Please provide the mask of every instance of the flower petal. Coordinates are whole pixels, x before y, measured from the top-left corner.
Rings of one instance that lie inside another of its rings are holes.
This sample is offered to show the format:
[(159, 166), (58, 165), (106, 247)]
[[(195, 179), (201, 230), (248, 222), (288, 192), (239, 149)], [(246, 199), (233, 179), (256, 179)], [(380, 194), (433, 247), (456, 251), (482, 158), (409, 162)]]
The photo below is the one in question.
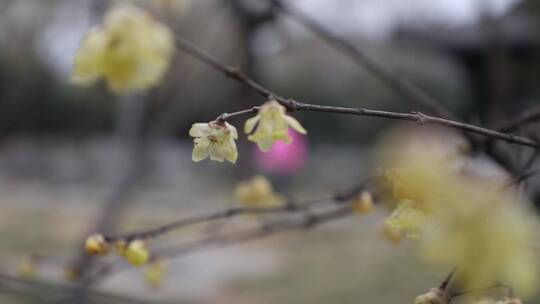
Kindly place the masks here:
[(232, 125), (226, 122), (226, 126), (227, 128), (230, 132), (231, 137), (234, 139), (238, 139), (238, 133), (236, 127), (235, 127)]
[(192, 153), (192, 160), (196, 162), (202, 161), (208, 157), (210, 153), (211, 147), (210, 148), (210, 143), (207, 139), (203, 138), (202, 140), (195, 143)]
[(206, 135), (209, 128), (208, 123), (196, 123), (194, 124), (193, 124), (189, 132), (189, 135), (192, 137), (203, 137)]
[(307, 132), (298, 121), (294, 118), (290, 116), (285, 115), (285, 117), (284, 118), (288, 125), (292, 128), (298, 132), (302, 134), (307, 134)]
[(244, 132), (247, 134), (248, 134), (252, 133), (255, 127), (261, 116), (259, 115), (261, 114), (257, 114), (257, 115), (249, 119), (245, 122), (244, 128)]

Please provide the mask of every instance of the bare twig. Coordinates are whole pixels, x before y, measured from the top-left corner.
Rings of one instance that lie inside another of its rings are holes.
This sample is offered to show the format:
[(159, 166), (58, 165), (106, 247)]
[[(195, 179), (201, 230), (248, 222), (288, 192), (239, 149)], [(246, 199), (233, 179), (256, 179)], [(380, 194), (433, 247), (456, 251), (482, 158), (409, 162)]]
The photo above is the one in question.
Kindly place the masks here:
[(502, 132), (511, 132), (530, 123), (532, 123), (540, 120), (540, 105), (536, 106), (524, 111), (523, 113), (511, 120), (502, 125), (498, 130)]
[[(419, 112), (405, 113), (375, 110), (360, 108), (339, 107), (318, 105), (299, 102), (292, 99), (287, 99), (276, 94), (253, 80), (246, 75), (237, 67), (228, 66), (183, 38), (177, 37), (177, 47), (191, 55), (195, 58), (222, 72), (227, 76), (251, 88), (267, 99), (274, 99), (284, 106), (290, 111), (313, 111), (374, 117), (412, 121), (424, 124), (433, 124), (456, 129), (485, 136), (489, 138), (497, 139), (512, 143), (535, 148), (540, 147), (539, 143), (527, 138), (480, 127), (456, 121), (423, 114)], [(230, 117), (242, 114), (254, 113), (256, 107), (230, 114), (222, 114)]]
[[(73, 303), (68, 301), (65, 297), (71, 295), (76, 291), (81, 289), (81, 287), (70, 285), (48, 282), (37, 280), (27, 280), (0, 273), (0, 292), (8, 292), (17, 295), (27, 296), (36, 300), (36, 302), (43, 303), (61, 303), (63, 298), (66, 302)], [(100, 303), (133, 303), (146, 304), (151, 302), (144, 301), (137, 299), (95, 290), (91, 289), (85, 289), (85, 292), (90, 300)]]
[[(313, 228), (320, 225), (343, 217), (352, 213), (350, 205), (346, 203), (342, 206), (336, 207), (319, 213), (305, 212), (303, 216), (299, 218), (294, 218), (282, 219), (261, 225), (260, 227), (249, 229), (197, 239), (178, 246), (163, 248), (153, 251), (154, 257), (176, 258), (205, 249), (218, 246), (221, 247), (229, 246), (256, 240), (292, 230)], [(105, 266), (100, 270), (95, 272), (89, 280), (93, 281), (104, 276), (124, 270), (132, 268), (124, 263), (115, 263)]]
[(154, 238), (171, 231), (193, 225), (210, 222), (221, 219), (225, 219), (243, 215), (274, 214), (282, 214), (304, 212), (310, 208), (327, 204), (328, 202), (335, 203), (344, 202), (351, 199), (361, 191), (369, 180), (361, 185), (336, 194), (329, 197), (318, 198), (302, 203), (298, 203), (292, 199), (279, 206), (271, 207), (232, 207), (221, 211), (217, 211), (205, 214), (185, 218), (148, 230), (132, 233), (117, 235), (106, 235), (105, 239), (110, 242), (118, 240), (126, 240)]
[(322, 26), (307, 15), (280, 0), (269, 0), (277, 10), (290, 17), (304, 26), (330, 45), (348, 55), (355, 63), (364, 68), (380, 80), (397, 94), (404, 97), (410, 102), (427, 110), (428, 112), (438, 116), (449, 118), (453, 118), (453, 114), (446, 109), (442, 104), (430, 96), (424, 91), (405, 78), (403, 78), (383, 64), (373, 59), (361, 48), (338, 36)]

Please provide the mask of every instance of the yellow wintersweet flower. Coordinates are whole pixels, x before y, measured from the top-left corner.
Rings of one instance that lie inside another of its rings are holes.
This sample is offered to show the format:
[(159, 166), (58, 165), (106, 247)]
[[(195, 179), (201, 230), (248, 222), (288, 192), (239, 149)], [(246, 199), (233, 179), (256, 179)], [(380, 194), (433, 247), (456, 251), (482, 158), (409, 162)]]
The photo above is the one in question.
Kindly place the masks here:
[(118, 94), (125, 94), (144, 90), (156, 86), (164, 75), (170, 63), (174, 49), (174, 37), (172, 31), (135, 6), (126, 4), (121, 4), (114, 7), (104, 16), (104, 25), (92, 28), (83, 40), (80, 48), (75, 57), (72, 79), (75, 83), (82, 85), (91, 85), (101, 78), (106, 79), (109, 89)]
[(370, 192), (368, 191), (362, 191), (361, 193), (356, 196), (353, 200), (351, 205), (354, 212), (358, 214), (365, 214), (369, 213), (373, 211), (374, 205), (373, 198)]
[(204, 160), (209, 156), (211, 160), (222, 162), (226, 160), (232, 163), (235, 163), (238, 157), (238, 153), (235, 141), (238, 137), (237, 131), (235, 127), (226, 122), (213, 121), (208, 123), (197, 123), (193, 124), (189, 132), (189, 136), (194, 137), (194, 148), (192, 154), (192, 160), (196, 162)]
[[(292, 140), (288, 133), (289, 127), (290, 127), (302, 134), (307, 134), (307, 132), (296, 119), (290, 116), (286, 115), (286, 109), (275, 100), (271, 100), (262, 105), (257, 115), (247, 120), (244, 126), (244, 130), (246, 134), (250, 134), (247, 139), (254, 142), (256, 142), (261, 151), (269, 151), (276, 141), (281, 140), (287, 144), (291, 144)], [(255, 133), (251, 134), (256, 127)]]
[(158, 258), (150, 263), (144, 268), (143, 272), (145, 280), (151, 287), (157, 288), (161, 287), (166, 273), (167, 267), (167, 261), (161, 258)]
[(93, 255), (105, 255), (108, 253), (109, 249), (109, 245), (105, 238), (102, 234), (96, 234), (89, 236), (86, 240), (85, 245), (85, 249), (88, 254)]
[(423, 226), (440, 204), (443, 204), (459, 190), (459, 167), (461, 160), (456, 147), (447, 144), (448, 140), (438, 137), (433, 134), (424, 134), (420, 139), (399, 133), (383, 145), (383, 149), (379, 154), (383, 156), (379, 162), (384, 170), (384, 184), (389, 191), (389, 197), (396, 207), (386, 221), (386, 225), (400, 231), (410, 238), (417, 239), (421, 236)]
[(427, 219), (427, 215), (425, 211), (419, 208), (415, 207), (413, 203), (409, 201), (403, 201), (394, 209), (390, 216), (386, 219), (385, 223), (406, 234), (406, 236), (412, 239), (419, 239), (421, 232), (421, 230)]
[(270, 182), (263, 176), (258, 175), (250, 180), (239, 183), (235, 190), (235, 198), (238, 203), (251, 207), (268, 207), (280, 205), (284, 203), (285, 199), (282, 195), (275, 193)]
[(457, 267), (460, 284), (469, 289), (485, 286), (495, 282), (504, 282), (515, 288), (522, 295), (531, 295), (536, 289), (538, 281), (538, 265), (537, 260), (529, 246), (538, 228), (527, 215), (515, 194), (503, 192), (500, 184), (488, 185), (487, 183), (464, 179), (459, 191), (455, 192), (453, 197), (440, 205), (423, 230), (421, 245), (425, 257), (430, 261), (449, 267)]
[(146, 244), (143, 240), (138, 239), (130, 242), (127, 248), (125, 257), (127, 261), (131, 264), (135, 266), (139, 266), (147, 263), (150, 257), (150, 253)]

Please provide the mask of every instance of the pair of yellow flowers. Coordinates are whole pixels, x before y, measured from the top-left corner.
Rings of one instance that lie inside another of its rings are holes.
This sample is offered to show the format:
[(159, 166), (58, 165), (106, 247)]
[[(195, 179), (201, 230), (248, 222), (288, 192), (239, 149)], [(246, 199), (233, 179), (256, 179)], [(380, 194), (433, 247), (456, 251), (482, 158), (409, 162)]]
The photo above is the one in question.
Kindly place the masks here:
[[(103, 25), (93, 28), (85, 37), (76, 55), (72, 79), (76, 83), (82, 85), (90, 85), (102, 78), (107, 82), (109, 89), (118, 94), (126, 94), (147, 89), (157, 85), (162, 79), (170, 64), (174, 49), (174, 36), (171, 30), (154, 19), (144, 11), (134, 6), (124, 4), (113, 7), (105, 16)], [(209, 156), (212, 160), (221, 161), (227, 160), (232, 163), (236, 162), (238, 155), (235, 140), (239, 137), (236, 128), (224, 121), (215, 121), (208, 123), (195, 123), (190, 130), (190, 135), (196, 139), (192, 157), (194, 161), (201, 161)], [(306, 134), (305, 129), (293, 118), (285, 114), (285, 108), (275, 101), (270, 101), (261, 107), (258, 115), (246, 121), (244, 131), (249, 134), (248, 139), (257, 143), (261, 150), (268, 151), (276, 140), (282, 140), (286, 143), (291, 143), (291, 138), (288, 133), (288, 128), (291, 127), (300, 133)]]
[[(292, 140), (289, 134), (289, 126), (301, 134), (306, 134), (306, 131), (297, 120), (286, 114), (286, 109), (275, 100), (271, 100), (261, 106), (257, 115), (245, 121), (244, 130), (248, 135), (248, 140), (255, 142), (262, 151), (269, 151), (276, 141), (281, 140), (287, 144), (291, 144)], [(190, 136), (194, 137), (195, 144), (192, 155), (192, 159), (197, 162), (206, 159), (208, 156), (212, 160), (223, 162), (225, 160), (235, 164), (238, 157), (238, 153), (235, 141), (238, 137), (238, 132), (234, 126), (224, 121), (217, 120), (207, 123), (194, 123), (189, 132)]]

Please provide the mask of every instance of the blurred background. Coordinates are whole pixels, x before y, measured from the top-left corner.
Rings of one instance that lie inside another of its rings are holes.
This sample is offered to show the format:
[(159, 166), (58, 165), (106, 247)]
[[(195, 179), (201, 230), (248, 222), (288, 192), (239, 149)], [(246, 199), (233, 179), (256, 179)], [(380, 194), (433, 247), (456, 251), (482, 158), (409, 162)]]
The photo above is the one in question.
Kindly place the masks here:
[[(88, 88), (75, 87), (69, 80), (73, 57), (85, 32), (99, 21), (108, 4), (120, 1), (76, 0), (0, 0), (0, 272), (14, 274), (20, 258), (33, 252), (68, 258), (78, 256), (83, 238), (98, 227), (100, 231), (121, 232), (144, 229), (176, 219), (230, 206), (236, 182), (260, 173), (270, 177), (278, 191), (302, 200), (317, 198), (354, 185), (370, 173), (371, 152), (384, 131), (399, 124), (394, 121), (315, 113), (294, 113), (310, 133), (306, 138), (296, 134), (292, 145), (280, 145), (264, 155), (242, 137), (238, 140), (240, 155), (237, 165), (191, 161), (192, 140), (186, 134), (193, 123), (210, 121), (223, 112), (232, 112), (264, 102), (259, 96), (179, 51), (162, 85), (142, 95), (119, 98), (109, 94), (103, 84)], [(494, 128), (538, 102), (540, 95), (540, 2), (533, 0), (289, 0), (289, 4), (306, 13), (334, 33), (346, 38), (444, 103), (463, 121)], [(137, 269), (115, 274), (97, 283), (100, 289), (155, 303), (387, 303), (408, 302), (443, 279), (446, 273), (421, 265), (410, 243), (394, 246), (379, 236), (383, 210), (367, 217), (346, 219), (306, 232), (296, 232), (240, 246), (209, 250), (170, 261), (168, 276), (161, 289), (148, 288)], [(133, 0), (176, 31), (230, 65), (239, 65), (249, 75), (281, 95), (310, 103), (410, 112), (417, 109), (388, 90), (386, 86), (296, 22), (273, 10), (266, 0)], [(1, 303), (27, 303), (36, 299), (9, 292), (0, 282)], [(40, 279), (62, 283), (62, 268), (44, 266), (37, 275)], [(170, 235), (162, 242), (179, 242), (183, 237), (204, 233), (204, 227)], [(530, 136), (538, 135), (538, 123), (518, 132)], [(235, 118), (230, 122), (242, 129), (243, 120)], [(243, 221), (235, 221), (227, 225), (244, 225)]]

